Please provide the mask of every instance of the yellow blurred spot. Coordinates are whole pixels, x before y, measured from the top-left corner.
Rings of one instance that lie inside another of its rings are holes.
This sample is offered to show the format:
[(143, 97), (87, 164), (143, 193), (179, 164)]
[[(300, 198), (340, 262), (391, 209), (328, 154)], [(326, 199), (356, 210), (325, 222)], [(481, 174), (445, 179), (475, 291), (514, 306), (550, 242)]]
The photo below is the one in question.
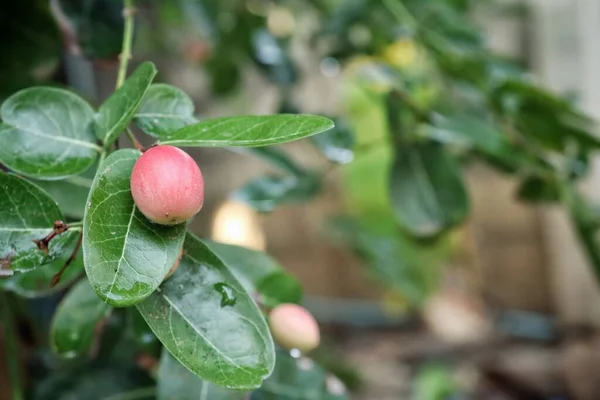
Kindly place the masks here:
[(382, 301), (382, 306), (386, 314), (392, 317), (400, 317), (406, 315), (410, 307), (408, 301), (399, 293), (395, 291), (388, 291), (383, 294)]
[(272, 7), (268, 14), (267, 21), (267, 27), (270, 33), (278, 37), (286, 37), (292, 34), (295, 24), (295, 19), (292, 13), (288, 9), (280, 7)]
[(242, 203), (230, 201), (226, 201), (218, 209), (213, 220), (212, 229), (212, 239), (219, 242), (228, 244), (237, 245), (254, 249), (264, 251), (266, 246), (266, 240), (256, 213), (253, 209)]
[(410, 66), (415, 63), (418, 53), (417, 47), (413, 41), (409, 39), (400, 39), (386, 48), (384, 51), (383, 57), (392, 65), (399, 68), (404, 68)]

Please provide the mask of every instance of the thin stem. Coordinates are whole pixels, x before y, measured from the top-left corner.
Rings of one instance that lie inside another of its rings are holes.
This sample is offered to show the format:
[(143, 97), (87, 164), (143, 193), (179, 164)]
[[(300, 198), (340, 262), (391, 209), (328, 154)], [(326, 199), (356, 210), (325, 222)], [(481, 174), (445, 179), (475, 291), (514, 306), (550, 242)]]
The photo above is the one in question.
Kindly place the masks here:
[(59, 272), (54, 275), (51, 281), (51, 287), (55, 286), (59, 283), (62, 276), (65, 271), (76, 258), (81, 247), (82, 241), (83, 232), (79, 234), (78, 240), (72, 253), (63, 266)]
[(145, 150), (144, 148), (137, 139), (133, 133), (128, 127), (126, 130), (128, 137), (136, 149), (142, 152), (146, 151)]
[(21, 358), (19, 352), (19, 348), (20, 348), (17, 337), (16, 328), (14, 324), (14, 316), (11, 310), (10, 298), (6, 293), (0, 292), (0, 312), (3, 326), (6, 358), (6, 362), (8, 367), (9, 378), (13, 400), (23, 400), (24, 398), (20, 374), (20, 370), (18, 362)]
[(127, 68), (132, 55), (132, 45), (134, 25), (134, 19), (135, 9), (133, 6), (133, 0), (124, 0), (124, 6), (123, 15), (125, 19), (124, 33), (122, 45), (122, 50), (120, 56), (120, 63), (116, 85), (117, 89), (123, 85), (127, 72)]

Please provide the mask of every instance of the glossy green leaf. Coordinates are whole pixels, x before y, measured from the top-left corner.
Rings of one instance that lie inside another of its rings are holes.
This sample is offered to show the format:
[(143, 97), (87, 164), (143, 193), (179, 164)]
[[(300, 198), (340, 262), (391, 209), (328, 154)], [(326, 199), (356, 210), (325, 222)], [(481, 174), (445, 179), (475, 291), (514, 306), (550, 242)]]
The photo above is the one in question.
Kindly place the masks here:
[(61, 270), (71, 255), (76, 244), (75, 240), (70, 246), (66, 247), (60, 256), (52, 262), (28, 272), (16, 274), (4, 281), (0, 280), (0, 285), (5, 290), (11, 291), (22, 297), (29, 298), (34, 298), (48, 296), (64, 289), (72, 284), (77, 278), (81, 276), (84, 270), (83, 263), (83, 258), (81, 250), (75, 259), (63, 273), (58, 284), (53, 287), (51, 285), (53, 277)]
[(100, 168), (92, 186), (84, 219), (83, 232), (83, 244), (84, 262), (88, 278), (98, 295), (112, 305), (120, 307), (134, 304), (149, 296), (159, 285), (177, 259), (185, 236), (185, 224), (167, 226), (151, 223), (136, 209), (130, 190), (130, 177), (133, 166), (140, 155), (138, 151), (131, 149), (123, 149), (110, 154)]
[(44, 192), (32, 184), (12, 174), (0, 173), (0, 276), (9, 275), (14, 271), (27, 271), (57, 259), (78, 234), (73, 230), (63, 233), (51, 240), (47, 254), (40, 250), (34, 242), (43, 238), (53, 231), (53, 222), (64, 219), (56, 203)]
[(469, 201), (459, 164), (453, 157), (440, 146), (432, 143), (417, 143), (397, 148), (395, 159), (390, 176), (390, 192), (392, 204), (397, 217), (402, 226), (411, 233), (418, 236), (431, 236), (460, 223), (466, 218), (469, 207)]
[(82, 219), (84, 215), (86, 202), (90, 191), (97, 168), (93, 165), (81, 174), (70, 176), (62, 180), (54, 181), (45, 181), (37, 180), (33, 181), (36, 185), (46, 191), (58, 204), (63, 214), (76, 219)]
[(112, 308), (98, 297), (85, 278), (72, 288), (67, 295), (61, 302), (56, 311), (52, 321), (50, 336), (51, 349), (59, 356), (71, 358), (89, 353), (95, 338), (96, 328), (99, 322), (108, 316)]
[(501, 131), (490, 122), (483, 119), (467, 115), (453, 115), (449, 117), (437, 116), (433, 119), (433, 126), (426, 127), (427, 136), (438, 141), (466, 147), (471, 147), (485, 152), (496, 153), (502, 148), (504, 139)]
[(238, 246), (219, 243), (205, 240), (206, 245), (227, 265), (247, 291), (252, 294), (257, 293), (260, 297), (261, 303), (272, 307), (282, 303), (299, 303), (302, 298), (302, 287), (296, 278), (285, 272), (277, 262), (266, 253)]
[(157, 400), (244, 400), (247, 396), (246, 392), (237, 391), (221, 387), (203, 380), (189, 371), (167, 351), (163, 351), (158, 374), (157, 396)]
[(347, 123), (339, 119), (335, 121), (335, 127), (328, 131), (311, 137), (313, 142), (323, 153), (331, 161), (341, 164), (345, 164), (351, 162), (354, 157), (353, 148), (355, 144), (355, 140), (354, 133)]
[(94, 128), (96, 136), (103, 141), (105, 146), (110, 146), (121, 134), (129, 125), (142, 102), (143, 97), (149, 88), (157, 72), (156, 68), (152, 62), (145, 62), (138, 67), (125, 81), (122, 86), (113, 93), (100, 107), (96, 115)]
[(334, 126), (333, 122), (326, 118), (318, 116), (297, 114), (275, 114), (277, 115), (247, 116), (229, 117), (205, 120), (176, 131), (167, 139), (160, 142), (164, 144), (186, 147), (214, 147), (231, 146), (254, 147), (263, 146), (292, 141), (326, 131)]
[(281, 150), (276, 148), (273, 146), (266, 146), (264, 147), (243, 148), (245, 147), (230, 148), (235, 152), (241, 154), (249, 155), (257, 157), (261, 159), (282, 171), (297, 176), (301, 176), (306, 174), (306, 171), (300, 166), (287, 154)]
[(315, 399), (332, 400), (341, 400), (348, 399), (344, 386), (338, 379), (332, 376), (328, 376), (324, 370), (312, 360), (304, 357), (298, 359), (291, 357), (288, 352), (281, 350), (277, 352), (277, 360), (274, 372), (271, 377), (264, 382), (263, 386), (252, 395), (251, 400), (311, 400)]
[(165, 84), (154, 84), (148, 89), (138, 110), (134, 119), (134, 123), (146, 133), (157, 138), (166, 139), (174, 132), (198, 121), (194, 116), (194, 104), (187, 94), (177, 87)]
[(1, 122), (0, 127), (0, 161), (12, 170), (26, 176), (43, 179), (57, 179), (82, 172), (94, 162), (100, 149), (95, 143), (95, 138), (91, 130), (93, 111), (89, 104), (73, 93), (61, 89), (45, 87), (34, 87), (19, 91), (5, 101), (0, 109)]
[(321, 188), (321, 182), (318, 176), (310, 174), (300, 176), (278, 176), (274, 175), (264, 176), (251, 181), (231, 194), (231, 198), (245, 203), (259, 211), (266, 212), (270, 212), (283, 205), (304, 202), (314, 198)]
[(77, 1), (63, 0), (57, 0), (61, 8), (74, 30), (74, 34), (78, 41), (79, 46), (87, 57), (94, 59), (111, 59), (121, 52), (124, 26), (123, 9), (123, 4), (110, 0), (81, 0)]
[(156, 335), (177, 360), (201, 378), (217, 385), (232, 389), (252, 389), (258, 387), (264, 379), (270, 375), (274, 365), (274, 346), (266, 323), (255, 303), (227, 267), (210, 249), (194, 236), (188, 234), (184, 246), (184, 255), (180, 264), (173, 276), (163, 283), (159, 289), (137, 307)]

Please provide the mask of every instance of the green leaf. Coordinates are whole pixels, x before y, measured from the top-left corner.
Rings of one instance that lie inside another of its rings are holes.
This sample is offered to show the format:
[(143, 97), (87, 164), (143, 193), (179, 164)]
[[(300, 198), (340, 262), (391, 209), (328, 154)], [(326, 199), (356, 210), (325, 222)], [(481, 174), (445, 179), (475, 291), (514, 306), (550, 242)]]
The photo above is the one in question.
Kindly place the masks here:
[(50, 341), (52, 349), (57, 355), (68, 358), (72, 358), (89, 353), (95, 338), (97, 324), (109, 315), (112, 308), (100, 299), (92, 289), (88, 281), (84, 279), (77, 284), (73, 288), (61, 302), (56, 311), (52, 321), (50, 336)]
[(58, 202), (59, 207), (64, 214), (75, 219), (82, 219), (84, 215), (86, 202), (98, 166), (94, 165), (81, 174), (70, 176), (62, 180), (56, 181), (45, 181), (37, 180), (33, 181), (36, 185), (44, 190), (51, 195), (54, 200)]
[(4, 52), (0, 62), (0, 98), (3, 99), (18, 90), (40, 84), (45, 81), (49, 81), (58, 64), (62, 46), (60, 31), (50, 11), (49, 2), (34, 0), (22, 0), (20, 1), (5, 1), (0, 4), (0, 35), (3, 39), (3, 47), (10, 50)]
[(284, 152), (272, 146), (264, 146), (266, 147), (243, 148), (230, 148), (237, 153), (254, 156), (262, 159), (266, 162), (270, 163), (272, 166), (277, 168), (284, 172), (297, 176), (301, 176), (306, 174), (306, 171), (300, 166), (295, 163), (293, 159)]
[(0, 280), (0, 285), (5, 290), (11, 291), (22, 297), (29, 298), (34, 298), (48, 296), (64, 289), (72, 284), (84, 271), (83, 262), (83, 256), (80, 251), (78, 255), (61, 276), (59, 283), (53, 287), (51, 285), (53, 277), (61, 270), (73, 252), (76, 242), (67, 247), (57, 259), (49, 264), (40, 267), (32, 271), (24, 273), (18, 273), (9, 278), (4, 281)]
[(280, 86), (291, 85), (297, 81), (298, 77), (298, 72), (295, 64), (290, 56), (288, 47), (286, 41), (277, 38), (271, 34), (265, 29), (260, 29), (252, 34), (252, 58), (254, 62), (273, 84)]
[(311, 138), (313, 142), (323, 153), (331, 161), (341, 164), (345, 164), (351, 162), (354, 157), (353, 148), (355, 144), (355, 138), (354, 133), (348, 124), (344, 121), (337, 119), (335, 122), (335, 126), (332, 130), (316, 135)]
[(158, 374), (157, 400), (245, 400), (247, 393), (224, 388), (205, 381), (201, 379), (192, 373), (182, 365), (167, 351), (163, 351)]
[(152, 62), (145, 62), (138, 67), (124, 83), (121, 87), (114, 92), (100, 107), (96, 115), (94, 128), (96, 136), (103, 141), (105, 147), (110, 146), (120, 135), (125, 130), (132, 120), (141, 103), (144, 96), (151, 84), (157, 72), (156, 68)]
[(110, 0), (82, 0), (78, 1), (62, 0), (58, 0), (60, 7), (72, 25), (79, 45), (87, 57), (94, 59), (109, 59), (115, 56), (121, 52), (123, 33), (124, 29), (123, 4)]
[(194, 104), (187, 94), (177, 87), (165, 84), (155, 84), (150, 87), (146, 93), (134, 119), (134, 123), (147, 134), (158, 138), (165, 139), (169, 137), (172, 133), (198, 121), (194, 116)]
[(43, 238), (53, 231), (53, 222), (64, 219), (56, 203), (44, 192), (32, 184), (12, 174), (0, 173), (0, 276), (8, 270), (17, 271), (28, 271), (58, 258), (78, 233), (72, 230), (59, 235), (50, 241), (48, 255), (40, 250), (34, 242)]
[(502, 133), (495, 125), (483, 119), (468, 115), (453, 115), (449, 117), (438, 116), (433, 119), (433, 126), (429, 126), (425, 128), (428, 137), (444, 143), (448, 143), (465, 147), (472, 147), (478, 150), (494, 154), (498, 152), (502, 149), (504, 139)]
[(185, 224), (166, 226), (151, 223), (136, 209), (130, 190), (130, 177), (133, 166), (140, 155), (138, 151), (131, 149), (123, 149), (110, 154), (100, 168), (92, 186), (84, 219), (83, 232), (83, 249), (86, 272), (91, 283), (98, 295), (110, 304), (118, 307), (129, 306), (141, 301), (152, 293), (159, 285), (177, 259), (185, 236)]
[(105, 365), (99, 365), (77, 361), (51, 373), (35, 387), (32, 400), (77, 400), (81, 399), (98, 400), (155, 400), (155, 391), (152, 382), (147, 373), (132, 365), (115, 362)]
[(208, 241), (204, 242), (226, 264), (249, 293), (258, 293), (261, 303), (273, 307), (282, 303), (299, 303), (302, 298), (302, 287), (296, 278), (285, 272), (277, 262), (266, 253), (237, 246)]
[(26, 176), (43, 179), (58, 179), (84, 171), (93, 163), (100, 148), (96, 145), (94, 136), (90, 128), (93, 117), (93, 111), (89, 104), (73, 93), (61, 89), (45, 87), (34, 87), (19, 91), (4, 102), (0, 110), (1, 121), (0, 126), (0, 161), (12, 170)]
[(163, 283), (159, 289), (137, 307), (158, 338), (177, 360), (202, 379), (230, 389), (255, 389), (271, 372), (275, 363), (274, 346), (267, 325), (255, 303), (227, 267), (210, 249), (194, 236), (188, 234), (184, 246), (184, 255), (180, 265), (172, 277)]
[(312, 360), (307, 358), (301, 358), (297, 359), (290, 356), (288, 352), (281, 350), (277, 352), (277, 360), (274, 372), (270, 378), (265, 381), (262, 387), (253, 394), (252, 400), (311, 400), (315, 399), (332, 400), (343, 400), (348, 398), (345, 393), (345, 389), (339, 380), (332, 376), (327, 376), (326, 372)]
[(155, 357), (159, 357), (162, 348), (160, 343), (136, 307), (129, 307), (128, 311), (131, 330), (133, 334), (133, 338), (142, 351)]
[(334, 125), (332, 121), (326, 118), (318, 116), (295, 114), (279, 114), (275, 115), (229, 117), (205, 120), (176, 131), (167, 139), (160, 142), (166, 144), (185, 147), (215, 147), (232, 146), (255, 147), (287, 142), (303, 138), (331, 129)]
[(257, 210), (263, 212), (270, 212), (283, 205), (297, 203), (305, 202), (314, 198), (321, 188), (321, 182), (319, 176), (312, 174), (306, 174), (302, 176), (280, 176), (272, 175), (260, 177), (248, 183), (231, 194), (231, 198), (245, 203)]
[(528, 176), (521, 182), (517, 190), (518, 197), (522, 200), (535, 203), (552, 203), (560, 201), (560, 191), (558, 182), (547, 179), (537, 176)]
[(469, 201), (459, 165), (453, 157), (440, 146), (432, 143), (417, 143), (397, 148), (395, 160), (391, 170), (390, 185), (391, 200), (397, 217), (401, 225), (413, 235), (422, 236), (431, 236), (460, 223), (466, 218), (469, 207)]

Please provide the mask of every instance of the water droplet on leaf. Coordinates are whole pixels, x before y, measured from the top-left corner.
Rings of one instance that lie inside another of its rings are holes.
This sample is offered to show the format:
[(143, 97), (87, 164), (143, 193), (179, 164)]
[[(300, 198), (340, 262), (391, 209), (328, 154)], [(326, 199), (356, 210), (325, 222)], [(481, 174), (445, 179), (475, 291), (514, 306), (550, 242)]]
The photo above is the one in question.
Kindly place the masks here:
[(214, 284), (214, 288), (221, 294), (221, 304), (220, 302), (221, 307), (231, 306), (235, 305), (237, 300), (236, 298), (234, 289), (228, 285), (222, 282)]

